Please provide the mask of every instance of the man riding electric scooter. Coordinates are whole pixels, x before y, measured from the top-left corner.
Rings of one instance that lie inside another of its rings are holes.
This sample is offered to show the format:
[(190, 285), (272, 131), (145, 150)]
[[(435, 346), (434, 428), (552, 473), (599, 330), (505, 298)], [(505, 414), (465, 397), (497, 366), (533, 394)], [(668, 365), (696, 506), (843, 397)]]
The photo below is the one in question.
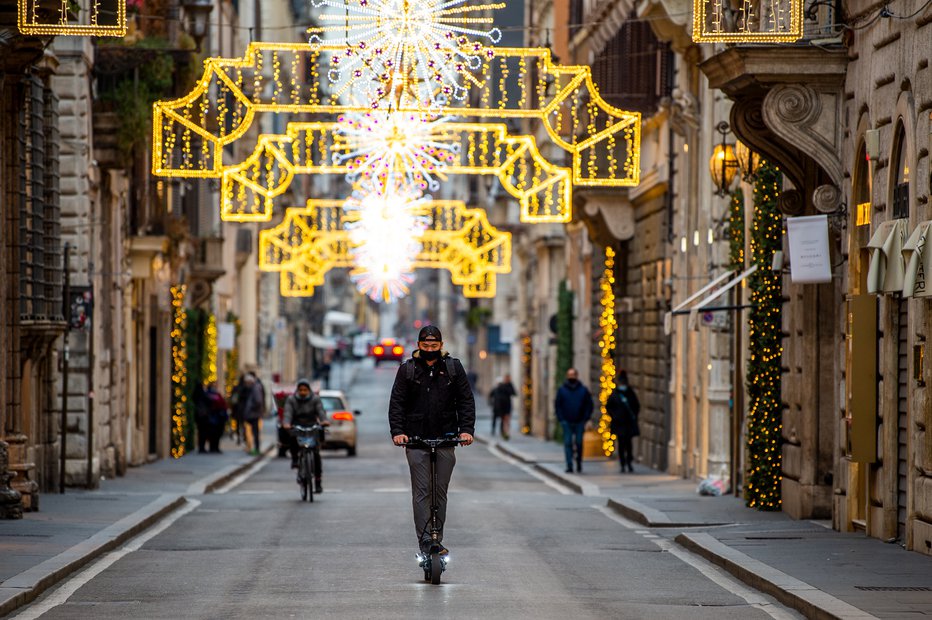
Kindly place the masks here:
[[(452, 438), (462, 445), (472, 444), (475, 424), (475, 402), (463, 365), (444, 351), (441, 332), (436, 326), (426, 326), (419, 332), (418, 349), (399, 368), (392, 390), (389, 408), (390, 431), (395, 445), (406, 446), (406, 455), (409, 466), (412, 486), (414, 519), (421, 556), (427, 556), (431, 551), (431, 545), (439, 546), (439, 556), (446, 556), (448, 552), (442, 543), (447, 500), (447, 491), (455, 463), (454, 447), (443, 447), (436, 449), (433, 469), (430, 451), (412, 440)], [(431, 480), (432, 468), (436, 480)], [(432, 510), (432, 495), (436, 503)], [(435, 530), (432, 537), (432, 522)]]

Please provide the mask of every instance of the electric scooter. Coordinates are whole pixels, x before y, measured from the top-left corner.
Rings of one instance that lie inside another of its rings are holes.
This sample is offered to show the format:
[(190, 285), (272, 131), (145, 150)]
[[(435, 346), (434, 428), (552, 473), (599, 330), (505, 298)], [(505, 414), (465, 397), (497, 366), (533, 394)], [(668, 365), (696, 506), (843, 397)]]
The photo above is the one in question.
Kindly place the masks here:
[(401, 445), (411, 448), (427, 448), (430, 453), (430, 517), (428, 523), (431, 540), (427, 553), (418, 553), (417, 557), (419, 565), (424, 571), (424, 579), (435, 585), (439, 584), (441, 580), (441, 575), (444, 571), (449, 560), (448, 556), (440, 556), (441, 547), (439, 538), (441, 526), (438, 518), (439, 508), (436, 496), (436, 476), (437, 452), (438, 448), (454, 447), (462, 445), (463, 441), (454, 436), (441, 439), (423, 439), (416, 437), (409, 437), (408, 442)]

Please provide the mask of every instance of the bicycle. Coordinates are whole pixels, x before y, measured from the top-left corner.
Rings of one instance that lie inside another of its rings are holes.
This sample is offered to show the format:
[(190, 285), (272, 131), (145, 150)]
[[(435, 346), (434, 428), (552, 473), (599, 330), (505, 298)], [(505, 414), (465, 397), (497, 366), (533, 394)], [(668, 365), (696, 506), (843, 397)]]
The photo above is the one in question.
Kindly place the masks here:
[(316, 477), (315, 464), (315, 453), (319, 452), (322, 435), (324, 428), (319, 423), (311, 426), (304, 426), (296, 425), (292, 427), (291, 431), (295, 438), (299, 451), (297, 459), (298, 463), (297, 476), (302, 501), (313, 502), (314, 491), (313, 486)]
[(439, 448), (454, 447), (464, 444), (464, 440), (454, 437), (450, 437), (439, 439), (424, 439), (417, 437), (409, 437), (407, 442), (401, 445), (405, 447), (418, 448), (427, 448), (430, 452), (430, 508), (429, 529), (431, 537), (430, 545), (426, 554), (417, 554), (419, 565), (424, 571), (424, 579), (434, 585), (438, 585), (441, 580), (441, 575), (444, 571), (449, 560), (447, 556), (440, 556), (441, 546), (439, 536), (441, 528), (438, 518), (439, 507), (436, 498), (436, 474), (437, 452)]

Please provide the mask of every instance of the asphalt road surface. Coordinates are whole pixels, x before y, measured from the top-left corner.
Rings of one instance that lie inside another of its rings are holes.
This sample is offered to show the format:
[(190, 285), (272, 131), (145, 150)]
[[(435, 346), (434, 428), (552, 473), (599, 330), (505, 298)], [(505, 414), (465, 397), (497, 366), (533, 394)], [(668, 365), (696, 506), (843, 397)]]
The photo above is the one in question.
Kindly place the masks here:
[(386, 416), (388, 394), (397, 367), (386, 365), (374, 371), (364, 370), (350, 396), (351, 406), (362, 410), (358, 458), (347, 458), (343, 452), (324, 454), (324, 493), (313, 503), (302, 503), (287, 459), (271, 458), (229, 491), (197, 498), (108, 561), (84, 571), (23, 610), (21, 618), (113, 619), (186, 618), (535, 618), (669, 618), (708, 619), (793, 618), (798, 616), (684, 551), (658, 533), (646, 531), (605, 511), (603, 500), (572, 494), (480, 444), (458, 449), (445, 536), (452, 557), (441, 586), (426, 584), (414, 558), (416, 548), (404, 451), (390, 444)]

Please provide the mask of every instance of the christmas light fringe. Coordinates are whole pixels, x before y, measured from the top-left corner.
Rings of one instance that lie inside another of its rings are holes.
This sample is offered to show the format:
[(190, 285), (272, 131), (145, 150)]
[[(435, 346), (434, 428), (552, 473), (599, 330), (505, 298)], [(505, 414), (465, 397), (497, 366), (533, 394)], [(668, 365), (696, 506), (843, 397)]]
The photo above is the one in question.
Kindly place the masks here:
[(335, 133), (334, 160), (337, 165), (345, 165), (349, 171), (347, 177), (352, 183), (361, 177), (378, 180), (383, 186), (390, 177), (404, 176), (407, 183), (425, 190), (437, 191), (440, 185), (435, 176), (445, 179), (443, 169), (453, 161), (460, 148), (459, 144), (437, 140), (441, 127), (451, 118), (427, 112), (406, 112), (390, 110), (375, 110), (364, 113), (351, 113), (339, 116)]
[(345, 86), (355, 81), (367, 84), (372, 105), (376, 105), (386, 96), (397, 92), (410, 93), (417, 103), (435, 102), (445, 106), (451, 99), (464, 100), (468, 92), (467, 84), (480, 84), (473, 74), (481, 67), (482, 59), (494, 57), (494, 50), (487, 45), (499, 42), (502, 33), (496, 28), (481, 29), (494, 20), (482, 13), (505, 7), (504, 3), (469, 4), (463, 0), (312, 0), (311, 7), (323, 10), (316, 18), (323, 25), (309, 28), (309, 43), (316, 47), (334, 43), (342, 48), (342, 53), (333, 55), (327, 75), (333, 83)]

